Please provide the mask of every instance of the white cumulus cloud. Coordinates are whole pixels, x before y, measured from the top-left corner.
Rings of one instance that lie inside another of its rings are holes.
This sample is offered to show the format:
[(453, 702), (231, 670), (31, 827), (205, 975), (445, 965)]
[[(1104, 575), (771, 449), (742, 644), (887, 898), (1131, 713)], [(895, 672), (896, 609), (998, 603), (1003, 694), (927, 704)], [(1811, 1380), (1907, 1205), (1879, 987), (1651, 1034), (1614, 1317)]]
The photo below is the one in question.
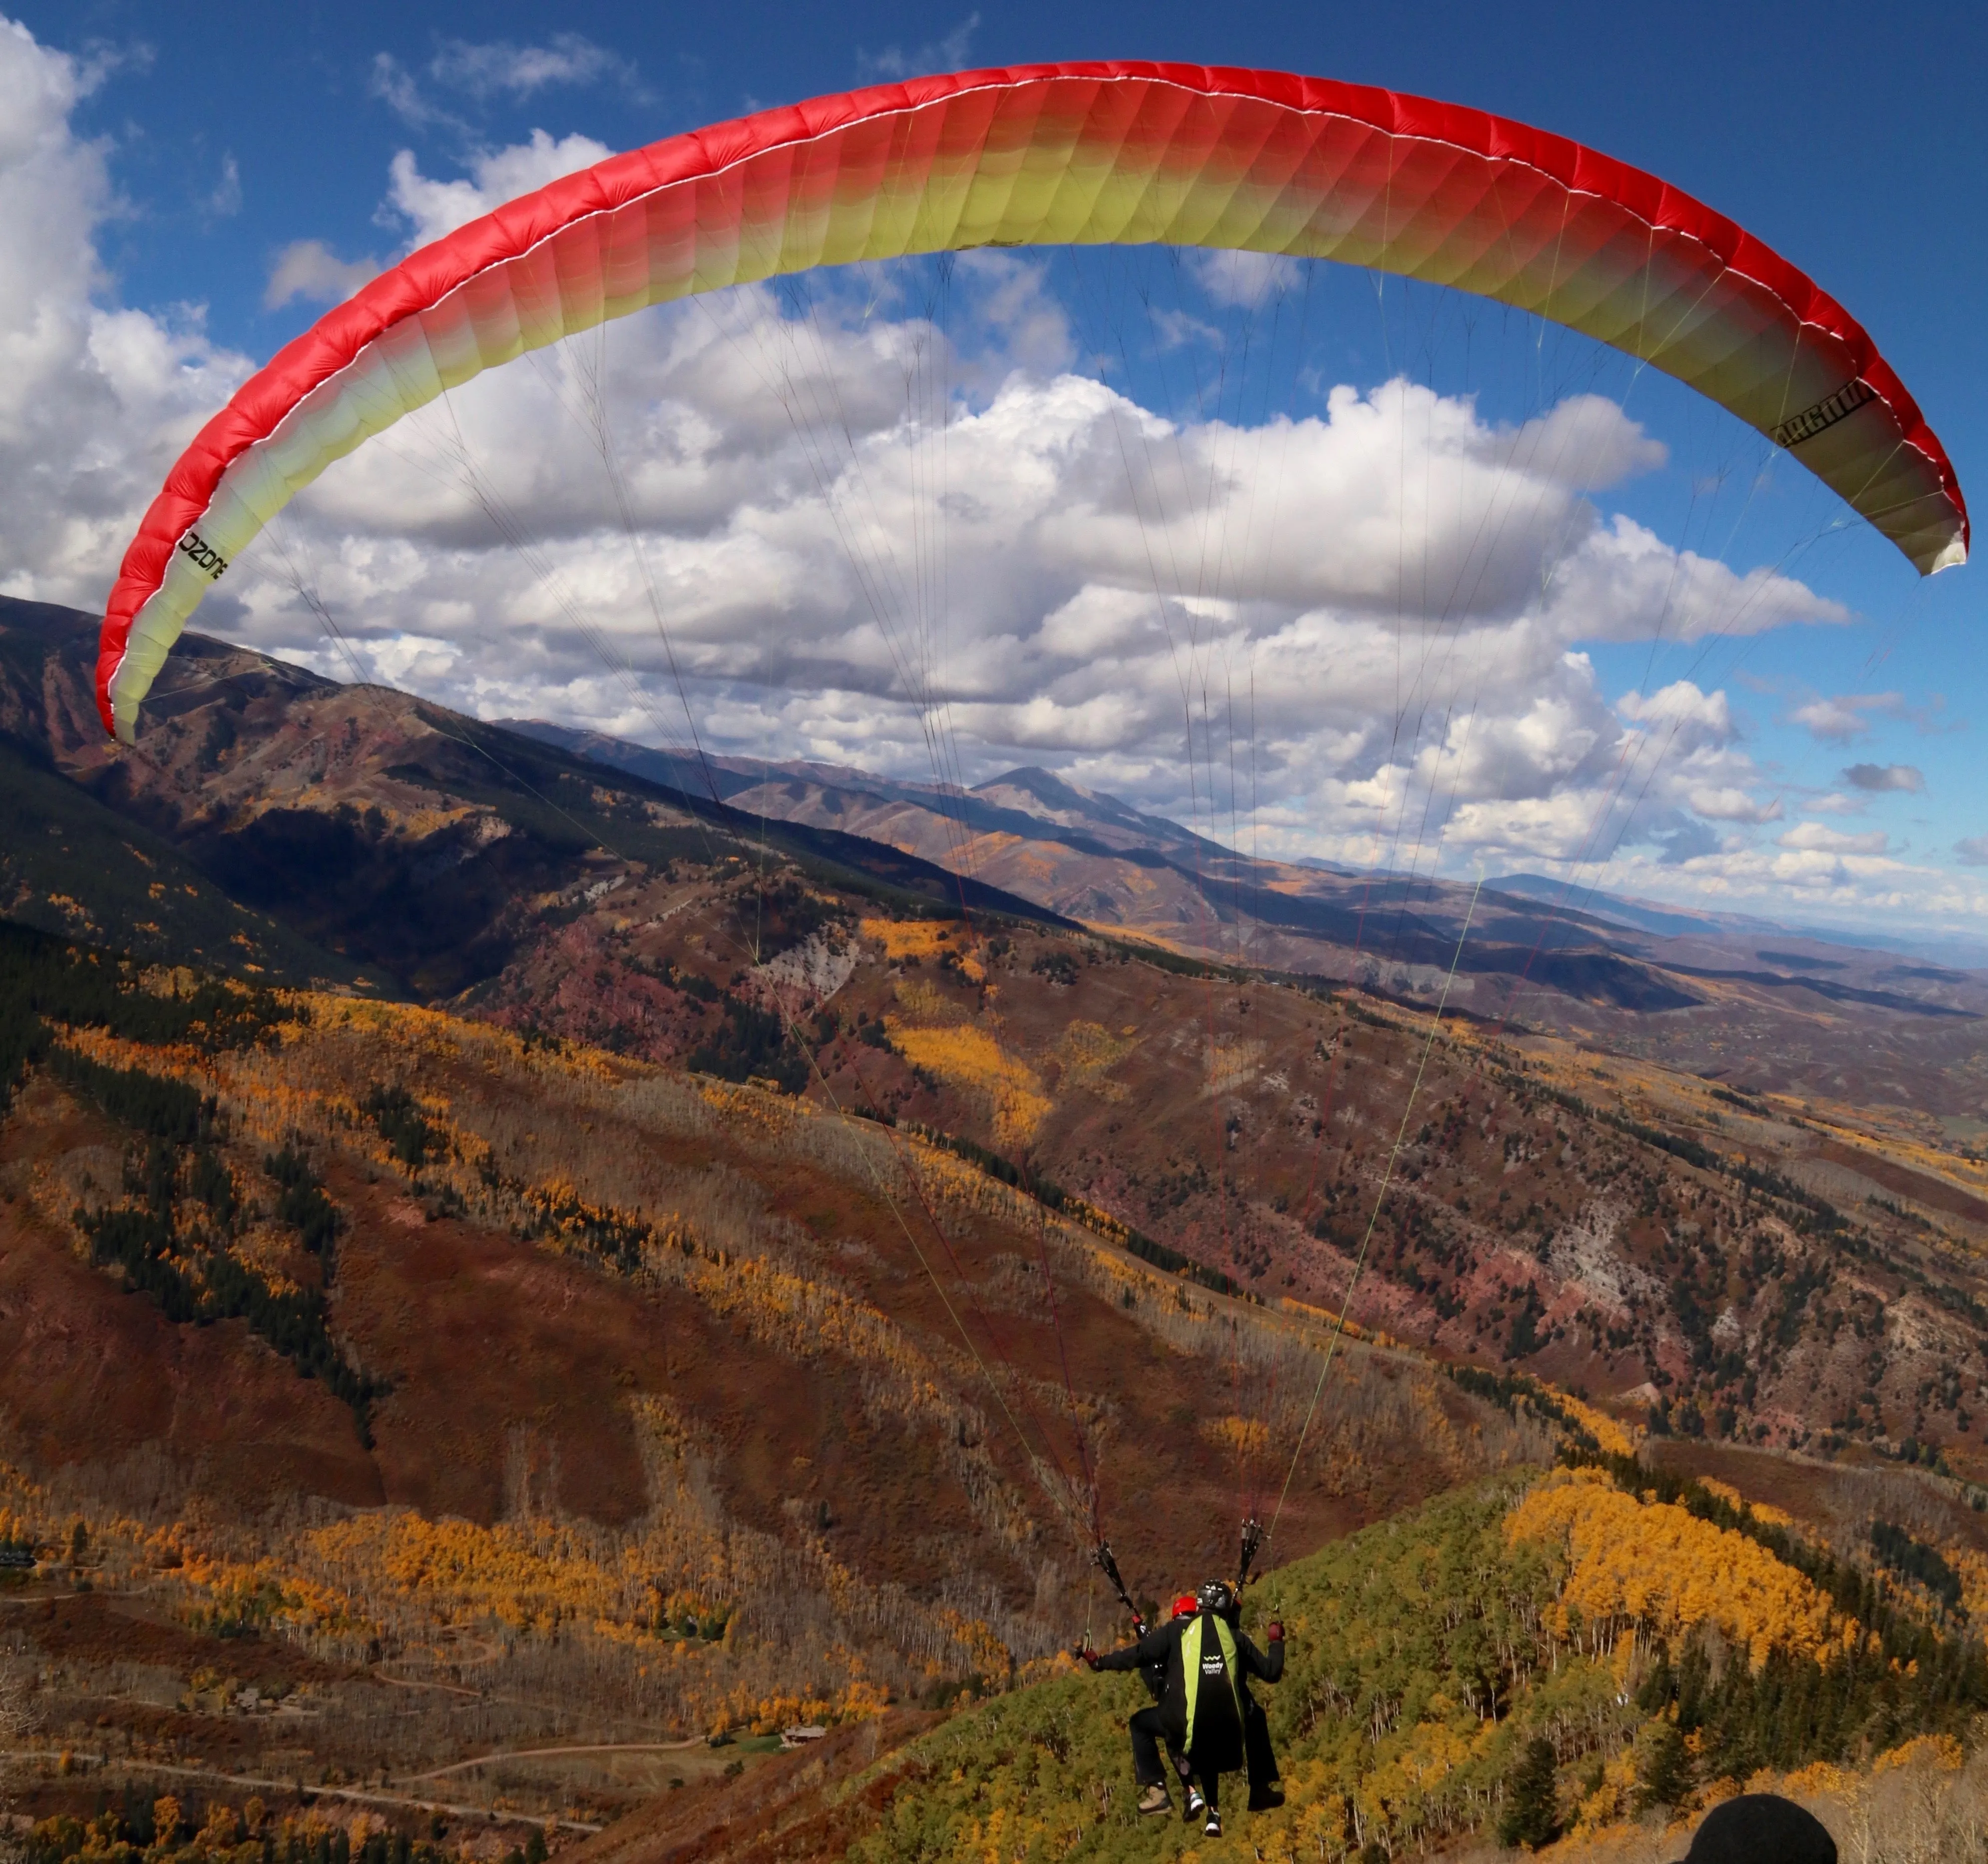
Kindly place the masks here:
[(39, 43), (25, 25), (0, 19), (0, 478), (9, 494), (0, 507), (0, 593), (93, 607), (103, 600), (124, 544), (176, 454), (248, 371), (246, 359), (217, 348), (206, 336), (197, 309), (161, 315), (102, 305), (95, 231), (117, 208), (100, 143), (78, 137), (69, 121), (76, 103), (104, 73)]
[(478, 152), (470, 161), (470, 176), (441, 181), (423, 175), (412, 151), (400, 151), (390, 163), (387, 214), (411, 227), (411, 245), (427, 245), (508, 201), (568, 174), (590, 167), (613, 153), (606, 145), (580, 134), (556, 139), (543, 130), (534, 130), (527, 143)]
[(1847, 767), (1841, 773), (1843, 780), (1857, 790), (1875, 793), (1898, 792), (1916, 793), (1924, 791), (1926, 783), (1923, 772), (1915, 766), (1902, 764), (1879, 765), (1862, 763)]
[(875, 52), (859, 52), (856, 60), (859, 74), (867, 81), (948, 73), (963, 66), (967, 62), (971, 42), (981, 22), (981, 14), (975, 9), (941, 37), (908, 49), (894, 43)]
[(232, 218), (240, 211), (243, 198), (239, 166), (237, 159), (231, 152), (225, 155), (218, 181), (203, 204), (206, 213), (215, 218)]
[(1818, 695), (1791, 709), (1790, 718), (1821, 741), (1846, 745), (1869, 731), (1870, 715), (1894, 715), (1903, 710), (1903, 696), (1896, 692)]
[(519, 44), (507, 40), (478, 42), (457, 39), (445, 41), (429, 66), (431, 75), (439, 82), (478, 98), (501, 93), (519, 100), (551, 86), (586, 86), (610, 76), (626, 74), (629, 67), (619, 56), (575, 32), (553, 33), (545, 44)]
[(1890, 837), (1882, 830), (1854, 833), (1834, 830), (1818, 823), (1804, 821), (1778, 837), (1778, 844), (1783, 848), (1807, 853), (1817, 852), (1836, 854), (1880, 855), (1888, 852)]
[(320, 240), (304, 238), (285, 246), (273, 260), (263, 299), (265, 309), (277, 310), (294, 301), (329, 304), (343, 300), (380, 272), (380, 264), (370, 256), (351, 261), (342, 260)]

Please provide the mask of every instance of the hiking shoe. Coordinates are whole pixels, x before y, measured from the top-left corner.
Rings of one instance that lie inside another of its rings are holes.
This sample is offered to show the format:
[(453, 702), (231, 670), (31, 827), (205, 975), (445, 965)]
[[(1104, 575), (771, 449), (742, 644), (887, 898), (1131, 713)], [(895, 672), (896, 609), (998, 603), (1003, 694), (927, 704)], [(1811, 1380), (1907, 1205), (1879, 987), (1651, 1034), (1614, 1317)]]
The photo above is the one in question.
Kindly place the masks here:
[(1188, 1788), (1184, 1811), (1184, 1822), (1191, 1825), (1205, 1811), (1206, 1803), (1200, 1790), (1191, 1784)]
[(1145, 1787), (1137, 1803), (1136, 1810), (1141, 1816), (1163, 1814), (1171, 1810), (1171, 1799), (1164, 1785), (1157, 1783)]
[(1204, 1835), (1212, 1838), (1219, 1838), (1222, 1835), (1222, 1826), (1219, 1812), (1211, 1806), (1207, 1811), (1206, 1820), (1203, 1828)]

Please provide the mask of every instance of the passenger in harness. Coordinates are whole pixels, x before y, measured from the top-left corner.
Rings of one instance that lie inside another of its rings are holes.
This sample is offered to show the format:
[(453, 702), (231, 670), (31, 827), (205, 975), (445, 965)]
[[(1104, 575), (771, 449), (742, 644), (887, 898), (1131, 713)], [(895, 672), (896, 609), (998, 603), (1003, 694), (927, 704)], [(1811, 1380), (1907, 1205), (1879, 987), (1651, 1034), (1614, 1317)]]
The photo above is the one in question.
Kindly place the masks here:
[(1193, 1612), (1178, 1615), (1128, 1646), (1104, 1656), (1087, 1649), (1084, 1659), (1094, 1670), (1136, 1670), (1162, 1678), (1158, 1704), (1135, 1713), (1129, 1721), (1135, 1775), (1142, 1791), (1137, 1808), (1142, 1815), (1162, 1815), (1172, 1807), (1161, 1758), (1161, 1744), (1179, 1757), (1188, 1787), (1185, 1812), (1189, 1822), (1205, 1814), (1204, 1832), (1219, 1836), (1219, 1778), (1246, 1764), (1246, 1737), (1255, 1707), (1247, 1684), (1251, 1676), (1275, 1683), (1282, 1676), (1284, 1656), (1283, 1626), (1273, 1622), (1268, 1628), (1268, 1653), (1262, 1652), (1236, 1626), (1236, 1598), (1227, 1582), (1215, 1581), (1201, 1588)]
[[(1182, 1782), (1184, 1790), (1192, 1798), (1191, 1763), (1179, 1743), (1171, 1736), (1165, 1736), (1168, 1761)], [(1168, 1669), (1164, 1661), (1141, 1667), (1141, 1676), (1155, 1706), (1164, 1701)], [(1182, 1594), (1174, 1599), (1169, 1615), (1170, 1621), (1193, 1617), (1199, 1609), (1195, 1594)], [(1144, 1638), (1147, 1629), (1142, 1620), (1134, 1619), (1134, 1637)]]

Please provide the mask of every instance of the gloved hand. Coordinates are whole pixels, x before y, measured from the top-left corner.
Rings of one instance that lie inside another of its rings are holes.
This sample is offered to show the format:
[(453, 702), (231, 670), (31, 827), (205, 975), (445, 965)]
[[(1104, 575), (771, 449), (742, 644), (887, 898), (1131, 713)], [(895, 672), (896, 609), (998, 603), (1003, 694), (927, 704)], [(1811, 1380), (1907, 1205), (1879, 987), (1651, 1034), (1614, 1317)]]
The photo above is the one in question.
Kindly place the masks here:
[(1094, 1673), (1100, 1669), (1101, 1664), (1101, 1657), (1094, 1649), (1086, 1647), (1078, 1653), (1083, 1660)]
[(1266, 1636), (1269, 1641), (1280, 1643), (1284, 1639), (1284, 1628), (1280, 1621), (1273, 1620), (1267, 1627)]

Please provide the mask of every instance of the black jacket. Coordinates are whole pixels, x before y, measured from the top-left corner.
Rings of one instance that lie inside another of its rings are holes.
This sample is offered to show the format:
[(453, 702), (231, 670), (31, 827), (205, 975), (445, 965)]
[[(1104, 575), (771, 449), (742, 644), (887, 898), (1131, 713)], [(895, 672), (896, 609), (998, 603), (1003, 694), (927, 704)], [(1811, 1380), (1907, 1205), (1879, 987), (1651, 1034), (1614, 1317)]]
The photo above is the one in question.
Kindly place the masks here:
[[(1218, 1771), (1241, 1767), (1243, 1756), (1242, 1718), (1249, 1710), (1249, 1679), (1253, 1676), (1274, 1684), (1283, 1673), (1283, 1646), (1274, 1640), (1263, 1653), (1235, 1626), (1224, 1625), (1235, 1646), (1237, 1674), (1229, 1678), (1213, 1612), (1178, 1618), (1097, 1660), (1100, 1670), (1161, 1670), (1165, 1680), (1158, 1698), (1164, 1730), (1174, 1743), (1188, 1745), (1195, 1761)], [(1202, 1626), (1194, 1727), (1188, 1727), (1188, 1686), (1182, 1646), (1191, 1626)]]

